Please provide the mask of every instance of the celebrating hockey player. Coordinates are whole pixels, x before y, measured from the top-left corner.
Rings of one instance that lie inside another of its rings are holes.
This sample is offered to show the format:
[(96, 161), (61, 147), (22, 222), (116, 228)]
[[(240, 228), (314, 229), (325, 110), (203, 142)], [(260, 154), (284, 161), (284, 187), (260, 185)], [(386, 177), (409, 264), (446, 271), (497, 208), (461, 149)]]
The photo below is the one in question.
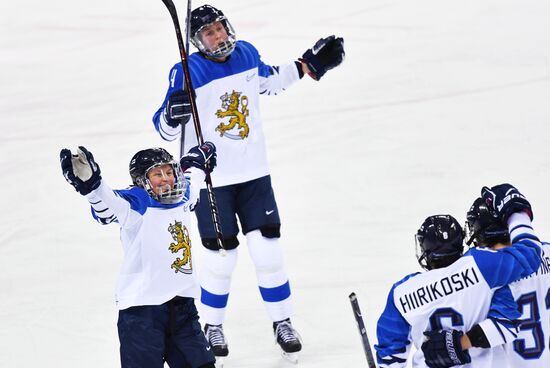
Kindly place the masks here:
[[(456, 220), (450, 216), (429, 216), (416, 233), (418, 263), (429, 272), (411, 274), (395, 284), (390, 291), (386, 307), (379, 320), (377, 330), (378, 343), (375, 347), (379, 367), (405, 367), (412, 341), (417, 350), (413, 358), (413, 367), (424, 367), (437, 361), (438, 357), (429, 354), (425, 356), (421, 348), (425, 331), (430, 339), (433, 331), (455, 328), (457, 333), (447, 338), (458, 339), (476, 324), (493, 315), (510, 321), (520, 316), (516, 306), (506, 302), (506, 291), (502, 287), (536, 271), (540, 264), (540, 244), (531, 232), (522, 231), (530, 224), (530, 218), (524, 213), (532, 211), (529, 204), (514, 187), (509, 186), (506, 191), (496, 191), (493, 212), (507, 225), (514, 241), (511, 246), (497, 252), (474, 248), (460, 258), (463, 247), (463, 232)], [(472, 367), (492, 367), (493, 355), (491, 349), (474, 349), (469, 353), (458, 349), (447, 352), (450, 360), (459, 365), (472, 362)], [(505, 199), (505, 193), (516, 194)], [(498, 297), (493, 297), (496, 293), (500, 293)]]
[[(229, 351), (223, 328), (225, 312), (229, 297), (232, 274), (236, 265), (239, 227), (237, 217), (246, 240), (249, 253), (255, 266), (259, 290), (271, 320), (274, 334), (285, 355), (295, 362), (302, 347), (301, 341), (291, 322), (291, 288), (283, 263), (283, 252), (280, 242), (280, 220), (269, 173), (259, 102), (259, 95), (277, 95), (307, 74), (315, 80), (320, 80), (327, 71), (339, 65), (344, 59), (344, 43), (342, 38), (331, 36), (321, 39), (297, 60), (280, 66), (265, 65), (254, 45), (238, 39), (231, 24), (223, 12), (209, 5), (205, 5), (191, 11), (190, 39), (200, 52), (190, 55), (188, 62), (204, 137), (216, 144), (219, 153), (218, 166), (212, 177), (227, 254), (224, 258), (217, 251), (217, 243), (205, 191), (201, 191), (201, 199), (196, 211), (202, 243), (207, 250), (201, 265), (201, 318), (206, 322), (205, 333), (217, 357), (227, 356)], [(197, 143), (193, 124), (187, 124), (191, 112), (187, 91), (182, 90), (184, 77), (181, 63), (176, 63), (169, 73), (169, 85), (165, 99), (153, 118), (154, 126), (164, 140), (175, 141), (185, 128), (185, 148)]]
[[(548, 344), (550, 333), (550, 244), (542, 243), (542, 262), (535, 274), (512, 283), (503, 289), (517, 304), (521, 316), (516, 322), (520, 323), (518, 335), (508, 328), (509, 321), (503, 321), (497, 316), (476, 324), (473, 328), (458, 338), (461, 332), (456, 330), (442, 330), (432, 332), (430, 337), (422, 346), (426, 357), (430, 356), (431, 367), (450, 367), (456, 365), (449, 356), (449, 351), (497, 347), (493, 352), (494, 358), (492, 366), (521, 368), (526, 367), (550, 367), (550, 348)], [(510, 189), (509, 185), (506, 184), (484, 189), (482, 197), (476, 199), (467, 215), (466, 231), (468, 237), (467, 244), (473, 243), (477, 247), (489, 248), (495, 250), (510, 246), (511, 241), (508, 226), (495, 216), (486, 202), (495, 203), (498, 193)], [(524, 219), (525, 224), (512, 230), (514, 237), (530, 237), (537, 240), (532, 228), (528, 224), (528, 220)], [(524, 217), (531, 215), (529, 211)]]
[[(171, 367), (214, 367), (215, 358), (202, 331), (194, 301), (199, 293), (199, 286), (196, 280), (190, 241), (190, 212), (198, 199), (197, 183), (204, 181), (206, 167), (214, 168), (216, 159), (215, 146), (209, 141), (200, 146), (194, 147), (178, 162), (163, 148), (148, 149), (137, 152), (131, 160), (129, 169), (133, 186), (123, 190), (112, 190), (102, 179), (100, 169), (91, 152), (81, 146), (74, 155), (70, 150), (64, 149), (59, 153), (64, 177), (81, 195), (85, 196), (91, 205), (94, 218), (102, 224), (117, 222), (121, 230), (120, 236), (124, 252), (124, 258), (117, 283), (116, 300), (119, 311), (118, 326), (121, 366), (136, 368), (162, 368), (165, 361)], [(182, 169), (186, 172), (185, 178)]]

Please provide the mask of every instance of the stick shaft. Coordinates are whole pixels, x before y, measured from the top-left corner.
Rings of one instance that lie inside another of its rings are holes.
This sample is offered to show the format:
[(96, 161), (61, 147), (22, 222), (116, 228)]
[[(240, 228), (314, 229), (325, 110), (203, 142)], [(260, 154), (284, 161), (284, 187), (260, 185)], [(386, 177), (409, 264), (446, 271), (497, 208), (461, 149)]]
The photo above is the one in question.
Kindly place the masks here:
[(367, 332), (365, 326), (362, 316), (357, 298), (355, 293), (351, 293), (349, 296), (350, 301), (354, 315), (362, 342), (363, 349), (366, 355), (367, 363), (369, 368), (376, 368), (375, 362), (368, 338)]
[[(187, 53), (183, 42), (183, 38), (175, 6), (172, 0), (162, 0), (169, 12), (173, 21), (179, 48), (180, 54), (184, 77), (184, 85), (189, 95), (192, 116), (198, 144), (202, 145), (204, 141), (200, 123), (195, 94), (191, 79), (189, 70)], [(212, 219), (217, 240), (217, 244), (221, 252), (225, 252), (225, 250), (221, 228), (218, 208), (215, 199), (213, 191), (213, 187), (210, 173), (206, 170), (206, 188), (208, 196), (208, 200), (211, 208)], [(183, 136), (184, 126), (182, 126), (182, 134)], [(183, 149), (183, 145), (182, 143), (181, 149)], [(188, 7), (190, 10), (190, 3)]]

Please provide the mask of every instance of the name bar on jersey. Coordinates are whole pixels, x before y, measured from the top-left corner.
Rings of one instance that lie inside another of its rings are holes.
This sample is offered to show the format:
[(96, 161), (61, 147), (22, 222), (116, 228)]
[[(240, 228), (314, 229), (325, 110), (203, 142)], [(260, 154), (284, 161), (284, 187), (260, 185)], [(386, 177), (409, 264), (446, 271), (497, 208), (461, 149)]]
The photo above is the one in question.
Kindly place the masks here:
[(541, 260), (541, 264), (537, 271), (530, 275), (523, 278), (522, 280), (524, 279), (528, 279), (537, 276), (550, 274), (550, 257), (542, 249)]
[(475, 269), (473, 267), (453, 274), (451, 276), (445, 277), (430, 284), (423, 286), (412, 292), (398, 298), (401, 305), (404, 314), (419, 307), (469, 287), (479, 283), (480, 281)]

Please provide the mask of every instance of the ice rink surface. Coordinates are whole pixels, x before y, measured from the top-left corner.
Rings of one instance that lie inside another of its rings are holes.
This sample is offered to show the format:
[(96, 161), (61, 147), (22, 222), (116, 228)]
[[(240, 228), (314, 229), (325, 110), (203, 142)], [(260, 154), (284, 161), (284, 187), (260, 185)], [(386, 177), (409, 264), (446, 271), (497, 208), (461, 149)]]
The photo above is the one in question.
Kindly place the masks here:
[[(293, 290), (295, 311), (294, 324), (305, 340), (299, 367), (366, 367), (347, 294), (357, 292), (372, 342), (376, 341), (374, 329), (392, 283), (419, 269), (415, 259), (413, 234), (427, 215), (450, 212), (463, 222), (467, 210), (483, 185), (513, 182), (533, 203), (536, 228), (543, 239), (550, 238), (550, 22), (550, 2), (543, 0), (486, 0), (262, 1), (210, 2), (224, 11), (235, 27), (238, 37), (255, 43), (265, 62), (275, 65), (296, 59), (320, 37), (335, 34), (344, 37), (347, 54), (344, 65), (330, 72), (318, 83), (306, 77), (281, 96), (261, 98), (273, 182), (283, 222), (282, 239)], [(106, 181), (116, 189), (130, 184), (127, 168), (130, 157), (139, 149), (161, 145), (177, 154), (177, 146), (164, 143), (156, 133), (150, 119), (164, 98), (169, 68), (180, 58), (170, 16), (160, 0), (30, 1), (3, 1), (0, 5), (0, 109), (2, 132), (0, 139), (1, 194), (0, 251), (0, 367), (115, 367), (119, 365), (114, 286), (122, 256), (117, 226), (102, 227), (91, 220), (87, 203), (62, 178), (58, 160), (59, 149), (84, 145), (94, 153)], [(271, 327), (257, 290), (254, 270), (243, 246), (234, 278), (225, 327), (231, 351), (226, 367), (288, 367), (274, 344)], [(200, 272), (200, 242), (194, 238), (194, 248)], [(175, 2), (183, 19), (186, 2)]]

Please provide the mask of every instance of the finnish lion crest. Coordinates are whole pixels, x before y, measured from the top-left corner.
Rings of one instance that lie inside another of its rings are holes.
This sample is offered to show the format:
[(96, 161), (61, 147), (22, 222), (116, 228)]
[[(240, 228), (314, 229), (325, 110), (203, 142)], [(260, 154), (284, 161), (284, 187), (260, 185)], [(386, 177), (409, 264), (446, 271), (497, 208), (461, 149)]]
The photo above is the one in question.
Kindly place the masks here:
[[(219, 118), (230, 117), (229, 121), (226, 125), (223, 122), (218, 125), (215, 130), (219, 132), (221, 136), (225, 136), (232, 139), (245, 139), (249, 133), (249, 127), (246, 122), (246, 118), (249, 114), (249, 111), (247, 107), (248, 103), (248, 96), (241, 96), (241, 92), (233, 91), (230, 95), (226, 93), (219, 98), (222, 100), (222, 109), (217, 110), (216, 115)], [(230, 131), (237, 128), (237, 133), (230, 133)], [(239, 112), (239, 104), (241, 108)]]
[(175, 243), (171, 243), (168, 249), (173, 253), (177, 253), (181, 250), (183, 250), (182, 258), (178, 258), (172, 263), (171, 268), (175, 270), (176, 273), (181, 272), (187, 274), (192, 274), (192, 268), (191, 243), (188, 230), (181, 222), (175, 221), (175, 223), (169, 225), (168, 230), (171, 234), (173, 239), (174, 239)]

